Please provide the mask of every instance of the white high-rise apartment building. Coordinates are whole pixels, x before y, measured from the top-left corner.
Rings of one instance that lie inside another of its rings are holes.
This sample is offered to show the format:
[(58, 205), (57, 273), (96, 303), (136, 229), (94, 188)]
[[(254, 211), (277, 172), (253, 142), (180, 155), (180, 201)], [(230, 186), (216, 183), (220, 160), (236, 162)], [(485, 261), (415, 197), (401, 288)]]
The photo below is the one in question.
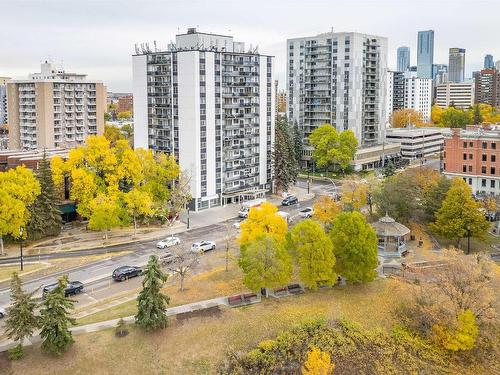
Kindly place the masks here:
[(388, 71), (387, 78), (387, 114), (389, 119), (394, 111), (404, 108), (404, 90), (405, 84), (404, 72), (396, 71)]
[(404, 108), (414, 109), (422, 114), (423, 121), (429, 122), (431, 118), (432, 95), (433, 85), (433, 80), (430, 78), (406, 78), (405, 81)]
[(0, 125), (6, 124), (7, 122), (7, 94), (6, 85), (7, 81), (11, 78), (5, 77), (0, 77)]
[(32, 74), (25, 80), (12, 80), (7, 82), (9, 134), (9, 148), (28, 150), (59, 147), (70, 148), (83, 144), (88, 135), (104, 134), (104, 115), (106, 103), (106, 89), (102, 82), (87, 80), (85, 74), (68, 73), (45, 61), (41, 66), (41, 72)]
[(474, 90), (475, 86), (473, 82), (465, 83), (456, 83), (448, 82), (450, 83), (438, 84), (436, 87), (436, 97), (435, 104), (440, 107), (445, 108), (452, 105), (458, 108), (464, 109), (468, 109), (474, 105)]
[(259, 54), (256, 49), (245, 49), (244, 43), (234, 41), (232, 36), (201, 33), (192, 28), (185, 34), (177, 35), (175, 45), (171, 45), (166, 51), (151, 51), (147, 48), (133, 56), (134, 147), (150, 148), (156, 152), (166, 152), (174, 155), (178, 160), (181, 170), (188, 175), (193, 199), (189, 208), (197, 210), (261, 195), (272, 186), (271, 153), (274, 140), (275, 106), (275, 89), (273, 74), (274, 57)]
[[(387, 63), (387, 38), (383, 37), (350, 32), (328, 32), (317, 36), (291, 39), (287, 40), (287, 107), (289, 120), (298, 123), (306, 139), (315, 128), (326, 123), (333, 125), (339, 131), (352, 130), (356, 136), (361, 147), (373, 145), (382, 141), (387, 120), (387, 92), (386, 85)], [(307, 144), (304, 148), (303, 160), (310, 160), (312, 149)]]

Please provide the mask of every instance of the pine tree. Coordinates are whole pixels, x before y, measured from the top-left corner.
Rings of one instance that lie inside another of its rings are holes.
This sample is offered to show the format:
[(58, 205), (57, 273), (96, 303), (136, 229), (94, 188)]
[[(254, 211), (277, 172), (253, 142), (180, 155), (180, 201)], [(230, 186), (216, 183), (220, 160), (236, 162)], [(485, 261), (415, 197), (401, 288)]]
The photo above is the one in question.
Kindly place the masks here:
[(277, 122), (276, 127), (275, 140), (274, 149), (272, 155), (274, 174), (274, 178), (276, 191), (287, 191), (290, 185), (294, 184), (298, 175), (298, 165), (295, 152), (293, 136), (290, 130), (287, 122), (284, 117), (280, 117)]
[(165, 328), (168, 324), (168, 318), (166, 314), (166, 306), (171, 301), (168, 296), (161, 293), (161, 289), (168, 276), (161, 271), (159, 262), (157, 256), (151, 256), (145, 270), (143, 272), (144, 278), (142, 283), (143, 287), (137, 298), (138, 304), (138, 311), (135, 317), (136, 322), (139, 326), (148, 331), (160, 328)]
[(14, 272), (11, 279), (11, 305), (8, 309), (7, 319), (5, 323), (6, 327), (7, 337), (19, 343), (15, 350), (16, 354), (11, 357), (17, 359), (21, 357), (23, 352), (22, 347), (23, 340), (33, 335), (33, 331), (38, 327), (38, 318), (36, 317), (34, 312), (36, 305), (32, 297), (34, 293), (27, 293), (22, 290), (22, 283), (17, 273)]
[(30, 239), (39, 239), (48, 236), (55, 236), (59, 234), (61, 230), (61, 222), (62, 224), (61, 213), (57, 206), (58, 199), (51, 172), (50, 163), (44, 150), (43, 157), (39, 164), (39, 168), (37, 172), (37, 176), (41, 189), (41, 193), (31, 207), (31, 211), (30, 220), (27, 227), (27, 232)]
[(40, 334), (43, 341), (41, 347), (43, 352), (58, 355), (60, 355), (67, 351), (74, 341), (68, 325), (77, 323), (74, 319), (70, 317), (71, 311), (74, 307), (74, 301), (66, 297), (64, 291), (68, 282), (67, 275), (63, 275), (58, 281), (58, 287), (46, 295), (44, 300), (41, 305), (40, 316), (42, 330)]
[(297, 162), (297, 166), (298, 164), (299, 166), (302, 159), (303, 137), (303, 134), (296, 121), (293, 126), (293, 136), (294, 150), (295, 158)]

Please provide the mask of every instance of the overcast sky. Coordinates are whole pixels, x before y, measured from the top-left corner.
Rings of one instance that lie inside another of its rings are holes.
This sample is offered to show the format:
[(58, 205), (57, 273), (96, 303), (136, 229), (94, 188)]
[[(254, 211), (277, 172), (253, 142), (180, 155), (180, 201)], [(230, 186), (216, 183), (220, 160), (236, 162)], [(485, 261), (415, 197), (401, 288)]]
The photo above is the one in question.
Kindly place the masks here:
[(481, 68), (485, 53), (493, 54), (495, 61), (500, 59), (500, 48), (498, 16), (500, 12), (500, 0), (312, 0), (120, 0), (0, 0), (0, 75), (21, 78), (32, 72), (39, 71), (39, 63), (48, 58), (64, 66), (67, 71), (89, 74), (91, 78), (104, 81), (109, 91), (130, 92), (132, 84), (131, 59), (135, 43), (156, 41), (162, 47), (175, 39), (175, 34), (186, 31), (187, 27), (198, 27), (199, 31), (233, 35), (236, 40), (245, 42), (247, 47), (258, 45), (261, 53), (276, 56), (276, 71), (280, 86), (284, 86), (286, 66), (286, 38), (308, 36), (328, 31), (356, 31), (389, 37), (389, 68), (395, 68), (397, 47), (404, 45), (410, 46), (412, 64), (416, 64), (416, 42), (418, 30), (435, 29), (435, 63), (448, 63), (448, 47), (466, 48), (466, 76)]

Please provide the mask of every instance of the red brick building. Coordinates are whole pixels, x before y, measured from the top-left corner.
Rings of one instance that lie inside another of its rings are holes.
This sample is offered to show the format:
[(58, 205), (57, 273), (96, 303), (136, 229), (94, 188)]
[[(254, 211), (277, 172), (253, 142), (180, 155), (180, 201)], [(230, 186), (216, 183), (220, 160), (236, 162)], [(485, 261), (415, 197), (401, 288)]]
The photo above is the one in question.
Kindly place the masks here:
[(133, 111), (133, 97), (132, 95), (128, 95), (126, 96), (122, 96), (118, 98), (117, 109), (118, 114), (120, 112)]
[(492, 125), (487, 127), (470, 126), (465, 129), (452, 129), (451, 133), (445, 135), (444, 152), (444, 173), (449, 177), (461, 177), (468, 183), (474, 194), (481, 195), (500, 195), (500, 125)]

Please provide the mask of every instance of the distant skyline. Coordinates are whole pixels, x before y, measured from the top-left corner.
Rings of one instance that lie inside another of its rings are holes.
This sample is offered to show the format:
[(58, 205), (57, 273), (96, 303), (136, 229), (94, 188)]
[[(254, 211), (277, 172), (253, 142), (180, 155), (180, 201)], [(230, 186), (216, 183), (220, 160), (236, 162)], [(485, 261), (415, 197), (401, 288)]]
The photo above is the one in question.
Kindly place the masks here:
[[(156, 42), (162, 48), (175, 39), (175, 34), (185, 32), (188, 27), (197, 27), (199, 31), (233, 35), (236, 40), (246, 42), (246, 47), (259, 45), (259, 52), (276, 56), (276, 73), (281, 88), (285, 88), (286, 68), (286, 39), (313, 35), (330, 31), (352, 31), (385, 36), (389, 39), (388, 62), (389, 68), (396, 69), (396, 49), (401, 46), (409, 46), (411, 53), (411, 65), (416, 65), (417, 31), (434, 29), (434, 64), (448, 64), (448, 48), (459, 45), (467, 50), (465, 78), (471, 77), (472, 72), (483, 68), (485, 54), (492, 54), (495, 61), (500, 60), (500, 45), (495, 38), (500, 2), (489, 0), (470, 1), (460, 0), (411, 1), (405, 0), (368, 0), (348, 1), (326, 0), (251, 1), (233, 0), (171, 0), (167, 1), (149, 0), (136, 1), (100, 0), (0, 0), (2, 19), (0, 26), (0, 75), (21, 78), (39, 70), (41, 60), (50, 59), (69, 71), (88, 74), (91, 79), (103, 80), (109, 91), (132, 92), (132, 57), (135, 43)], [(475, 7), (489, 10), (478, 17), (470, 17)], [(445, 16), (453, 9), (453, 18)]]

